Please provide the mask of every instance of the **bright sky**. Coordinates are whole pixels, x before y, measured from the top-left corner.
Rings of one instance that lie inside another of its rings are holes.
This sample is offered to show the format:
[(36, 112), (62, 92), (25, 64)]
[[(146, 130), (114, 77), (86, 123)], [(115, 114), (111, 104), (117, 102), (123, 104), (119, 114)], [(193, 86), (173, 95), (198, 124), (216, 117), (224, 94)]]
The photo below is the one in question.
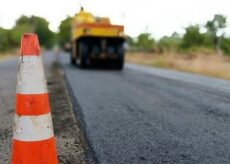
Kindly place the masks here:
[[(58, 31), (58, 26), (61, 20), (65, 19), (68, 15), (72, 16), (79, 11), (80, 4), (87, 10), (98, 16), (110, 16), (112, 23), (123, 24), (125, 25), (125, 33), (132, 36), (136, 36), (141, 32), (148, 31), (156, 38), (166, 35), (170, 35), (175, 31), (182, 33), (184, 32), (183, 28), (190, 24), (204, 24), (208, 19), (212, 19), (214, 14), (220, 13), (228, 17), (229, 27), (230, 25), (230, 0), (112, 0), (48, 0), (1, 0), (0, 11), (0, 26), (6, 28), (11, 28), (14, 24), (15, 20), (23, 14), (28, 16), (33, 15), (41, 16), (47, 19), (50, 23), (50, 29), (54, 31)], [(225, 30), (228, 35), (230, 35), (230, 28)]]

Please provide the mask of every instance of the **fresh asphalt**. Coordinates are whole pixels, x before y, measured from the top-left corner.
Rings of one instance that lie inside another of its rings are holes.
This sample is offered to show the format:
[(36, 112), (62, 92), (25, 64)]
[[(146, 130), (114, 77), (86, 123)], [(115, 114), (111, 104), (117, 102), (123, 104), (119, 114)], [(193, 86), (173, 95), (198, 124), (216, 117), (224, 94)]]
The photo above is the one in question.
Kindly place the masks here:
[(166, 70), (128, 64), (123, 71), (119, 71), (102, 69), (80, 69), (69, 64), (69, 55), (64, 53), (59, 55), (59, 61), (64, 73), (71, 94), (73, 105), (76, 115), (80, 122), (91, 150), (94, 154), (95, 163), (119, 163), (123, 164), (134, 163), (204, 163), (211, 164), (230, 163), (230, 81), (215, 79), (213, 78)]

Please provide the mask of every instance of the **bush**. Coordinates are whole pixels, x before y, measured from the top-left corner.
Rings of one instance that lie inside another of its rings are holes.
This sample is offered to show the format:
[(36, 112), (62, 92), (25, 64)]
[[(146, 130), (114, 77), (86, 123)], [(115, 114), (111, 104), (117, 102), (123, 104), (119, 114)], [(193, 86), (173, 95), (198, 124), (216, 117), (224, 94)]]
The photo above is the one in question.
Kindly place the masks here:
[(0, 50), (1, 52), (6, 51), (10, 48), (11, 44), (10, 45), (11, 41), (10, 34), (10, 30), (5, 30), (7, 29), (0, 28)]
[(158, 48), (160, 53), (169, 52), (174, 52), (178, 51), (179, 46), (181, 43), (181, 39), (177, 33), (173, 33), (172, 36), (168, 37), (169, 36), (165, 36), (160, 39), (158, 43)]
[(225, 55), (229, 55), (230, 57), (230, 38), (222, 38), (220, 43), (220, 47), (223, 52)]

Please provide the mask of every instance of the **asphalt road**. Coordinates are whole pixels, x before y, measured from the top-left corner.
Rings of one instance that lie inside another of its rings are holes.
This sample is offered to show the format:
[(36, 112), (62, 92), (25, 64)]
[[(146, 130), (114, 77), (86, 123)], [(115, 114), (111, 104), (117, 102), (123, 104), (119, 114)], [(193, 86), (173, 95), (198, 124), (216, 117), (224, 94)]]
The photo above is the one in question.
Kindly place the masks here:
[(17, 61), (15, 60), (6, 60), (8, 61), (4, 61), (0, 62), (0, 163), (5, 164), (11, 163), (10, 162), (11, 145), (12, 133), (12, 128), (14, 112), (14, 102), (16, 87), (16, 83), (17, 65)]
[(95, 156), (95, 163), (177, 163), (213, 163), (217, 164), (224, 163), (230, 163), (230, 81), (220, 80), (212, 78), (183, 73), (128, 64), (122, 72), (113, 70), (93, 69), (82, 70), (69, 64), (69, 56), (65, 54), (60, 54), (60, 60), (72, 97), (75, 112), (80, 121), (92, 151)]

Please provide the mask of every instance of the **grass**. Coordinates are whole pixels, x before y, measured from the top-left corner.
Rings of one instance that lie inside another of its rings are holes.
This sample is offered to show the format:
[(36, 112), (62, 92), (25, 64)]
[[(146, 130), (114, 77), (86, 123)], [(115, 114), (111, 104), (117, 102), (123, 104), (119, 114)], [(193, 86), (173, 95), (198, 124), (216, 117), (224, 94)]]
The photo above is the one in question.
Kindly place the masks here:
[(164, 68), (182, 71), (186, 72), (190, 72), (204, 75), (221, 78), (226, 79), (230, 79), (230, 57), (226, 57), (214, 55), (214, 54), (210, 55), (198, 54), (189, 55), (169, 54), (163, 54), (141, 53), (130, 53), (128, 52), (126, 56), (126, 61), (130, 63), (141, 64), (156, 67)]

